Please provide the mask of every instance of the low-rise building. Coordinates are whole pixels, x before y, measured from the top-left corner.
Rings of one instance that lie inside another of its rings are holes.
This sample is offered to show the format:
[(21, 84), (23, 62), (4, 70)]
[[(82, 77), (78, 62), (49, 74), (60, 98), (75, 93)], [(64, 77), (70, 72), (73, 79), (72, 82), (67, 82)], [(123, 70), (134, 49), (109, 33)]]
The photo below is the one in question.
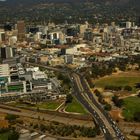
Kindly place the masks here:
[(47, 74), (46, 76), (45, 72), (39, 71), (34, 71), (32, 74), (33, 79), (38, 80), (39, 79), (43, 79), (47, 78)]

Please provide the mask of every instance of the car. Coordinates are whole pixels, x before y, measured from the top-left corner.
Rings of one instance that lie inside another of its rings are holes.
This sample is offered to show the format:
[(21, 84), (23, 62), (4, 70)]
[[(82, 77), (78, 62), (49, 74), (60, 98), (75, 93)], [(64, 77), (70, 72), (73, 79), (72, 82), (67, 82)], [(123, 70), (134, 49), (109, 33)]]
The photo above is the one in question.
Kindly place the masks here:
[(103, 129), (103, 133), (106, 133), (106, 131), (103, 127), (102, 131)]

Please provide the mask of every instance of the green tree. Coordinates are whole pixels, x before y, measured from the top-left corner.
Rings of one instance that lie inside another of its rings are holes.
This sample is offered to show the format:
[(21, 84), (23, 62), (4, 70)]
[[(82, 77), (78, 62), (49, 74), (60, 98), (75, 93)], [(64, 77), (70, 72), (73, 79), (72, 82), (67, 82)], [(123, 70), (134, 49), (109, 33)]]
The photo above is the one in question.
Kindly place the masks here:
[(18, 140), (19, 138), (19, 133), (14, 130), (14, 131), (11, 132), (8, 137), (8, 140)]
[(106, 103), (104, 107), (105, 110), (109, 111), (113, 108), (112, 107), (110, 104)]
[(97, 96), (99, 97), (101, 94), (101, 92), (97, 89), (96, 88), (94, 92), (96, 95)]
[(69, 93), (66, 97), (66, 104), (69, 103), (71, 103), (73, 99), (73, 96), (70, 94)]
[(126, 86), (125, 85), (124, 90), (128, 91), (132, 91), (132, 87), (130, 86)]
[(38, 124), (36, 124), (32, 127), (35, 129), (39, 128), (38, 127)]
[(115, 96), (112, 97), (112, 100), (116, 106), (120, 108), (120, 106), (121, 108), (124, 103), (122, 99), (119, 99), (119, 97), (115, 95)]
[(45, 132), (46, 128), (47, 127), (43, 124), (40, 124), (40, 130), (43, 132)]
[(134, 115), (134, 120), (138, 122), (140, 122), (140, 112), (135, 112)]
[(19, 116), (11, 114), (6, 114), (8, 115), (4, 118), (10, 122), (15, 121)]

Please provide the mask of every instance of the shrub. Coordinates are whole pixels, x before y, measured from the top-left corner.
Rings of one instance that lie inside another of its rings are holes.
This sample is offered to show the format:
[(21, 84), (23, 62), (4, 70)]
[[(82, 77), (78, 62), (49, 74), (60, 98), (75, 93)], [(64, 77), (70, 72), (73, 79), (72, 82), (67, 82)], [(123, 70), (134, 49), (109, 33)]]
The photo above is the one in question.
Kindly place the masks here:
[(110, 111), (112, 107), (110, 104), (106, 103), (104, 107), (105, 110)]
[(73, 99), (72, 95), (70, 94), (68, 94), (66, 98), (66, 103), (71, 103)]
[(125, 85), (124, 90), (128, 91), (132, 91), (132, 87), (130, 86), (126, 86)]
[(8, 115), (4, 118), (10, 122), (15, 121), (19, 116), (11, 114), (6, 114)]

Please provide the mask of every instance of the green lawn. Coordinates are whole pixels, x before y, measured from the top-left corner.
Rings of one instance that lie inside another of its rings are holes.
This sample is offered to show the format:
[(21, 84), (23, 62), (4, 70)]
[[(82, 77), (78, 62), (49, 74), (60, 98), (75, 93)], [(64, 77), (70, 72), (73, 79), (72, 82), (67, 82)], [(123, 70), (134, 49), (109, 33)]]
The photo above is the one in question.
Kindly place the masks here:
[(4, 133), (0, 134), (0, 140), (8, 140), (8, 137), (9, 133), (7, 132), (8, 133)]
[(133, 118), (134, 113), (140, 111), (140, 97), (129, 97), (125, 99), (124, 100), (124, 104), (123, 115), (126, 119), (126, 120), (130, 121), (134, 119)]
[(83, 107), (81, 103), (79, 103), (77, 99), (74, 97), (73, 98), (72, 103), (68, 103), (66, 107), (65, 111), (70, 112), (79, 113), (84, 114), (88, 114), (87, 110)]
[(140, 77), (138, 76), (136, 77), (135, 75), (134, 77), (130, 76), (131, 77), (127, 76), (117, 76), (119, 77), (115, 76), (110, 76), (108, 77), (98, 79), (100, 80), (95, 80), (94, 82), (96, 87), (104, 88), (106, 86), (126, 86), (127, 85), (133, 87), (133, 91), (135, 91), (135, 87), (134, 89), (135, 83), (136, 83), (140, 82)]
[(10, 105), (17, 107), (24, 107), (31, 108), (36, 106), (34, 105), (28, 104), (20, 102), (14, 102), (7, 104)]
[(126, 86), (127, 85), (134, 86), (136, 82), (137, 83), (140, 82), (140, 77), (123, 77), (109, 76), (111, 77), (102, 78), (98, 80), (95, 81), (95, 86), (100, 87), (105, 87), (106, 85), (121, 86)]
[(61, 102), (53, 101), (49, 101), (49, 102), (37, 104), (38, 105), (35, 105), (41, 109), (42, 107), (42, 109), (55, 110), (63, 103)]
[(36, 104), (31, 105), (33, 104), (19, 103), (12, 103), (9, 105), (12, 105), (18, 107), (34, 108), (45, 109), (52, 110), (56, 110), (62, 103), (62, 101), (47, 101), (49, 102), (45, 102)]

